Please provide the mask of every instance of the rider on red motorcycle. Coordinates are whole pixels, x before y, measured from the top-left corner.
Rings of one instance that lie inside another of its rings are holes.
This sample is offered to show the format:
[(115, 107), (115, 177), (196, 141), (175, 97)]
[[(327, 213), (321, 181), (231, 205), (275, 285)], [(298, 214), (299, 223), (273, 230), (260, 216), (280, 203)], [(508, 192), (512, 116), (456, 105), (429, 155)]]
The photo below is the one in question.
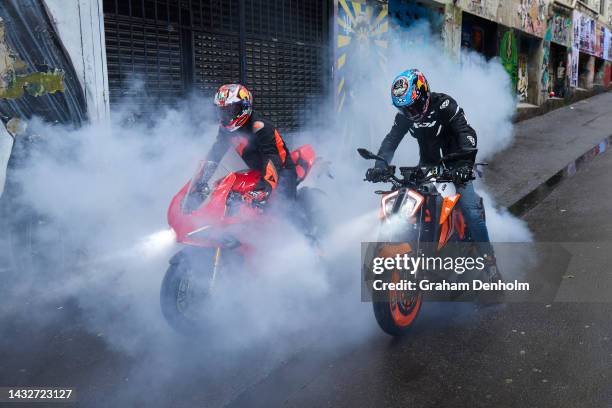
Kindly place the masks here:
[(195, 187), (195, 191), (203, 196), (209, 194), (208, 181), (231, 144), (250, 169), (261, 170), (262, 177), (256, 190), (249, 193), (248, 199), (255, 205), (260, 205), (266, 202), (271, 193), (276, 190), (275, 196), (282, 196), (284, 200), (296, 200), (297, 175), (295, 166), (288, 149), (278, 130), (267, 120), (257, 115), (253, 110), (253, 96), (247, 88), (239, 84), (228, 84), (220, 87), (215, 94), (214, 100), (220, 124), (217, 138), (206, 157), (207, 161), (200, 179)]

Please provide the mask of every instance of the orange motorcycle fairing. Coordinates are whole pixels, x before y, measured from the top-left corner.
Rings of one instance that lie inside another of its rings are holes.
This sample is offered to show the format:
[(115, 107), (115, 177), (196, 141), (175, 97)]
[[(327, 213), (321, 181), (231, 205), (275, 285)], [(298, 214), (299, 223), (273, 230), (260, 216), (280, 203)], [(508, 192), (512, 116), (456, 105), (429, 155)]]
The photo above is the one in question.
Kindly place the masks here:
[(441, 224), (439, 240), (437, 248), (439, 250), (444, 247), (455, 230), (455, 224), (457, 220), (456, 211), (453, 210), (460, 197), (460, 194), (456, 194), (456, 195), (444, 198), (440, 218), (440, 226)]
[(466, 226), (464, 217), (461, 211), (456, 211), (454, 212), (455, 222), (455, 228), (458, 233), (461, 240), (464, 240), (466, 235), (465, 230)]
[(453, 210), (458, 201), (461, 196), (460, 194), (456, 194), (452, 196), (445, 197), (443, 201), (442, 206), (439, 224), (442, 225), (444, 224)]

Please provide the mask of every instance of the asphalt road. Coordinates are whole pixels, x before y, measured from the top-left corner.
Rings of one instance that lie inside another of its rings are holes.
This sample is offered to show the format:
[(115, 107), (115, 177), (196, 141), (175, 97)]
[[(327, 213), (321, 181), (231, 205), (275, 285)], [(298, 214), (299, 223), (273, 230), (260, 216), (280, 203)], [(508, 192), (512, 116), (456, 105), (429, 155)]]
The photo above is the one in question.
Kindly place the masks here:
[[(592, 302), (565, 302), (508, 304), (503, 308), (476, 311), (467, 305), (438, 304), (431, 310), (426, 309), (417, 333), (406, 339), (394, 340), (382, 334), (327, 358), (315, 369), (306, 365), (311, 374), (287, 385), (283, 382), (293, 370), (300, 370), (304, 364), (299, 358), (283, 367), (234, 401), (230, 406), (347, 407), (569, 407), (612, 407), (612, 334), (610, 292), (609, 243), (612, 233), (612, 191), (609, 176), (612, 171), (612, 155), (607, 153), (595, 159), (573, 177), (567, 180), (525, 217), (537, 241), (562, 243), (575, 258), (564, 275), (560, 291), (570, 298), (585, 285), (604, 286), (607, 296)], [(585, 256), (585, 248), (593, 251)]]
[[(224, 354), (206, 339), (174, 340), (172, 350), (165, 349), (152, 337), (150, 349), (127, 353), (85, 327), (86, 317), (78, 306), (69, 302), (42, 311), (34, 299), (24, 299), (11, 319), (1, 321), (0, 356), (0, 386), (68, 386), (76, 388), (80, 407), (402, 407), (475, 407), (602, 408), (612, 406), (612, 303), (605, 299), (611, 281), (606, 244), (612, 234), (612, 186), (608, 180), (612, 170), (612, 153), (606, 153), (585, 166), (524, 217), (538, 241), (563, 242), (573, 257), (559, 290), (565, 302), (510, 304), (478, 311), (470, 304), (434, 304), (425, 306), (417, 329), (409, 338), (394, 340), (377, 330), (369, 305), (355, 302), (353, 294), (346, 296), (348, 307), (337, 311), (341, 319), (309, 327), (282, 339), (261, 340)], [(594, 286), (597, 303), (572, 301), (589, 286)], [(22, 403), (5, 406), (29, 406)]]

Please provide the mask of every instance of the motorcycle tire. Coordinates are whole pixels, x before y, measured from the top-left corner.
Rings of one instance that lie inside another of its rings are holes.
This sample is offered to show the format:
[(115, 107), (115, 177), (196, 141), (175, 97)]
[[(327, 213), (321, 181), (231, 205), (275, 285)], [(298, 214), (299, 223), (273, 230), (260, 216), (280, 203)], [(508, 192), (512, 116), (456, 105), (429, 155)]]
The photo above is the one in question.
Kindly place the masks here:
[[(386, 333), (392, 336), (397, 337), (404, 336), (412, 331), (423, 303), (423, 293), (420, 291), (406, 291), (387, 290), (377, 293), (372, 300), (373, 310), (375, 318), (380, 328)], [(388, 271), (382, 277), (385, 282), (400, 282), (400, 275), (398, 271)]]
[(301, 207), (306, 220), (310, 223), (308, 227), (309, 231), (318, 238), (325, 236), (329, 222), (325, 208), (328, 201), (328, 196), (323, 190), (312, 187), (300, 187), (297, 192), (297, 200)]
[(418, 293), (413, 301), (409, 304), (402, 304), (394, 302), (373, 302), (374, 315), (379, 326), (385, 333), (395, 337), (400, 337), (409, 333), (413, 327), (422, 305), (422, 294)]
[[(189, 308), (195, 308), (202, 305), (207, 300), (204, 293), (197, 293), (197, 298), (193, 295), (196, 276), (200, 279), (204, 279), (211, 274), (214, 262), (214, 250), (198, 250), (197, 257), (191, 257), (184, 251), (178, 253), (171, 259), (170, 264), (163, 279), (160, 291), (160, 303), (162, 314), (170, 326), (177, 331), (184, 334), (192, 334), (204, 330), (205, 320), (201, 316), (190, 314)], [(209, 269), (209, 275), (204, 273)], [(197, 265), (197, 269), (193, 265)]]

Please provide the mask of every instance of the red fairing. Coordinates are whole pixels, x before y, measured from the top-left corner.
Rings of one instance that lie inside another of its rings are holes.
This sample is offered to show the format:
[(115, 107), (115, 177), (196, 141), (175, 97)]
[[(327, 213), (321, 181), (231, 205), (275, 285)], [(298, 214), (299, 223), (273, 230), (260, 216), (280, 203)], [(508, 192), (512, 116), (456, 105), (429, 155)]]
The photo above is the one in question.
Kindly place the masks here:
[(260, 171), (254, 170), (247, 170), (234, 173), (236, 175), (236, 179), (232, 187), (232, 191), (235, 191), (241, 193), (246, 193), (254, 190), (261, 177)]
[(316, 159), (316, 154), (311, 146), (307, 144), (300, 147), (292, 152), (291, 156), (296, 166), (296, 170), (298, 178), (298, 182), (303, 181), (307, 176), (313, 166)]
[[(168, 223), (175, 232), (178, 242), (190, 245), (205, 247), (216, 247), (222, 245), (222, 238), (233, 233), (240, 224), (265, 218), (261, 211), (246, 204), (239, 205), (237, 211), (232, 211), (231, 215), (226, 215), (226, 207), (230, 193), (244, 194), (254, 190), (261, 177), (261, 173), (255, 169), (231, 173), (214, 184), (210, 196), (199, 208), (192, 212), (183, 211), (182, 203), (188, 192), (191, 183), (189, 182), (172, 198), (167, 214)], [(316, 157), (314, 151), (310, 145), (305, 145), (292, 152), (292, 157), (302, 169), (302, 175), (300, 181), (308, 174)]]

